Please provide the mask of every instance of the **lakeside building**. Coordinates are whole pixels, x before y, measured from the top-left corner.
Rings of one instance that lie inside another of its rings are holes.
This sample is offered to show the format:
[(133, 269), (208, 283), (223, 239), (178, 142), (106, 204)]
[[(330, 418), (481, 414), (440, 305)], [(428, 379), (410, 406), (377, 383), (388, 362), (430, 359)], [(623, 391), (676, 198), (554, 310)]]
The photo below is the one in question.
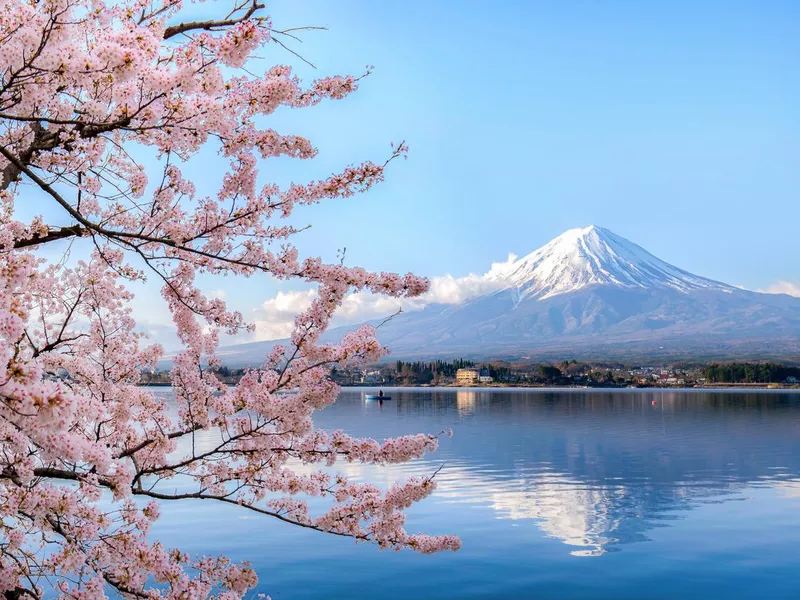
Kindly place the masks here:
[(386, 382), (385, 378), (380, 370), (368, 370), (364, 369), (361, 373), (360, 383), (365, 384), (381, 384)]
[(462, 368), (457, 370), (456, 375), (456, 383), (460, 385), (472, 385), (478, 383), (481, 375), (480, 370), (476, 368)]

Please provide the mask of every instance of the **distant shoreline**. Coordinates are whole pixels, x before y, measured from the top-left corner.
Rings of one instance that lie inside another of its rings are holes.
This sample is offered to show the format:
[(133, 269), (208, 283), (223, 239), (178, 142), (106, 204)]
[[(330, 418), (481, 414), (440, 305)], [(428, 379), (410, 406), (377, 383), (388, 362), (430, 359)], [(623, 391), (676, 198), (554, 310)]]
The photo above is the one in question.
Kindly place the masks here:
[(384, 388), (389, 389), (415, 388), (466, 389), (578, 389), (601, 390), (636, 389), (645, 390), (689, 390), (720, 389), (783, 390), (795, 390), (800, 391), (800, 385), (776, 384), (739, 384), (735, 383), (725, 384), (720, 383), (689, 386), (673, 385), (578, 385), (572, 384), (568, 385), (548, 384), (492, 384), (470, 385), (444, 384), (439, 385), (425, 384), (388, 384), (384, 385), (376, 384), (366, 384), (344, 385), (340, 387), (351, 389), (363, 388), (368, 389)]
[[(626, 389), (649, 390), (749, 390), (759, 391), (786, 390), (795, 390), (800, 392), (800, 384), (781, 384), (717, 383), (691, 386), (669, 385), (596, 385), (592, 386), (582, 385), (514, 384), (493, 384), (469, 385), (443, 384), (439, 385), (425, 384), (358, 384), (342, 385), (341, 387), (347, 389), (375, 389), (379, 388), (392, 389), (458, 389), (465, 390), (470, 389), (479, 390), (502, 389), (556, 389), (575, 390), (579, 389), (592, 390), (617, 390)], [(172, 387), (172, 383), (164, 382), (139, 383), (139, 387)], [(222, 382), (231, 385), (236, 385), (236, 382)]]

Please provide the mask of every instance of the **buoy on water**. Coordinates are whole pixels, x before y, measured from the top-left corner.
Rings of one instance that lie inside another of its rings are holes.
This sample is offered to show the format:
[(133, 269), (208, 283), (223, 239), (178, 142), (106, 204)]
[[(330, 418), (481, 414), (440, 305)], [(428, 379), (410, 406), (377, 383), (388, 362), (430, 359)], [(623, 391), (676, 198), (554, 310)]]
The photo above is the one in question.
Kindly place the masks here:
[(653, 400), (651, 403), (652, 406), (657, 406), (657, 401)]

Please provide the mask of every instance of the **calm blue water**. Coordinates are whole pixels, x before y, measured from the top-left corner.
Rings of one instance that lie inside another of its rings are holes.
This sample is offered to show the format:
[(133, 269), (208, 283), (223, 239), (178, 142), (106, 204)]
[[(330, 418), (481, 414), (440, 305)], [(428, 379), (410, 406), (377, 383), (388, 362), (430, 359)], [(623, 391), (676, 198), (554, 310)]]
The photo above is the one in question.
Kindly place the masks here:
[(409, 511), (409, 531), (454, 532), (464, 540), (461, 552), (430, 556), (388, 551), (249, 515), (236, 507), (220, 507), (202, 502), (166, 504), (154, 533), (168, 544), (198, 554), (220, 553), (251, 561), (260, 578), (259, 589), (276, 599), (391, 598), (800, 598), (800, 394), (785, 392), (560, 391), (390, 390), (393, 399), (382, 404), (363, 402), (361, 390), (345, 390), (335, 405), (317, 414), (318, 426), (377, 438), (453, 427), (454, 438), (442, 440), (438, 453), (411, 464), (389, 468), (342, 466), (350, 476), (384, 485), (405, 475), (430, 473), (443, 464), (437, 493)]

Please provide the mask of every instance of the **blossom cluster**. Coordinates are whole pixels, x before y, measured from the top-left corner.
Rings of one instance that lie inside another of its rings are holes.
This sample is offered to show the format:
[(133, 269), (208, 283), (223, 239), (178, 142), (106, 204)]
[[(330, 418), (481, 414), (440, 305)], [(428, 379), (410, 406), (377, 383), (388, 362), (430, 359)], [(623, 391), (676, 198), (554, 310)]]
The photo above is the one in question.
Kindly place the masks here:
[[(253, 75), (255, 59), (278, 35), (256, 1), (242, 0), (228, 16), (202, 22), (186, 18), (181, 0), (0, 0), (0, 593), (21, 598), (55, 594), (65, 598), (242, 598), (258, 583), (252, 569), (220, 557), (192, 557), (148, 537), (162, 503), (202, 497), (286, 522), (396, 549), (409, 548), (424, 553), (458, 549), (458, 538), (407, 533), (403, 510), (435, 491), (435, 478), (414, 478), (385, 491), (332, 474), (338, 461), (381, 465), (411, 460), (436, 449), (438, 437), (424, 434), (380, 441), (315, 429), (312, 412), (334, 402), (339, 390), (328, 376), (331, 366), (374, 361), (385, 353), (373, 327), (365, 326), (330, 345), (319, 340), (348, 292), (363, 290), (404, 298), (425, 293), (428, 282), (411, 274), (378, 273), (301, 255), (291, 241), (297, 230), (281, 221), (296, 208), (366, 191), (383, 180), (387, 163), (407, 151), (402, 143), (383, 161), (348, 166), (322, 180), (285, 187), (258, 184), (259, 159), (282, 156), (311, 160), (318, 152), (308, 139), (263, 127), (264, 119), (280, 108), (297, 109), (346, 97), (358, 88), (360, 76), (326, 76), (305, 87), (288, 66), (278, 65)], [(319, 287), (313, 304), (297, 318), (289, 344), (275, 349), (235, 387), (223, 386), (213, 372), (220, 332), (233, 334), (251, 328), (242, 315), (201, 291), (195, 280), (202, 273), (296, 279)], [(155, 366), (163, 351), (136, 331), (128, 283), (148, 277), (158, 280), (183, 348), (173, 360), (174, 403), (139, 386), (142, 371)], [(216, 147), (225, 170), (218, 190), (199, 192), (181, 166), (206, 146)], [(19, 208), (33, 190), (63, 213), (56, 226), (39, 217), (23, 222)], [(43, 259), (39, 248), (67, 240), (92, 249), (91, 258), (81, 261)], [(129, 150), (134, 144), (159, 158), (159, 170), (145, 170)], [(325, 499), (330, 507), (320, 515), (309, 512), (307, 497)], [(163, 483), (179, 479), (183, 490)]]

